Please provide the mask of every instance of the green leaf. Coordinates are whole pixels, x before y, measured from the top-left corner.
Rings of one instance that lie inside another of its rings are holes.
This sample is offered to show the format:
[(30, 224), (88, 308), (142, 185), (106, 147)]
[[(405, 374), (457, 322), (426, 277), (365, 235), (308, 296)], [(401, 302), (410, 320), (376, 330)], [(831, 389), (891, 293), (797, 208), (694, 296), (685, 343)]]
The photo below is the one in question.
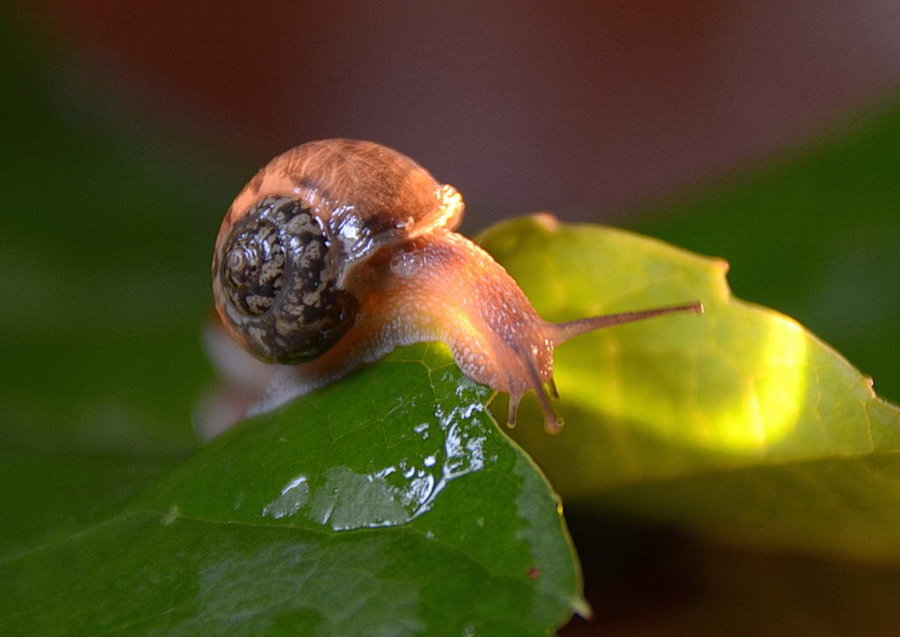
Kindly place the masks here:
[(52, 452), (45, 449), (38, 451), (6, 442), (0, 446), (0, 484), (6, 486), (1, 495), (5, 521), (0, 526), (0, 556), (6, 555), (17, 546), (23, 546), (51, 533), (75, 532), (87, 522), (110, 515), (160, 477), (170, 466), (169, 462), (131, 457), (87, 454), (83, 450)]
[(0, 565), (0, 579), (8, 583), (0, 602), (0, 625), (4, 634), (164, 631), (168, 634), (257, 634), (275, 632), (338, 634), (465, 634), (546, 634), (562, 624), (574, 610), (583, 610), (578, 566), (563, 523), (558, 502), (531, 461), (501, 433), (483, 405), (491, 392), (463, 378), (444, 347), (421, 346), (397, 351), (390, 360), (247, 423), (219, 439), (168, 475), (158, 486), (108, 521), (7, 557)]
[(515, 437), (537, 461), (564, 498), (593, 507), (605, 507), (745, 541), (841, 552), (866, 557), (900, 558), (900, 410), (874, 395), (869, 381), (838, 354), (785, 315), (732, 298), (726, 282), (726, 262), (685, 252), (658, 241), (611, 228), (557, 225), (545, 216), (512, 221), (493, 228), (482, 237), (483, 244), (515, 276), (545, 318), (559, 320), (700, 299), (707, 307), (704, 316), (672, 316), (602, 330), (567, 343), (557, 351), (557, 381), (562, 398), (559, 407), (568, 424), (559, 436), (547, 437), (532, 423), (514, 431)]

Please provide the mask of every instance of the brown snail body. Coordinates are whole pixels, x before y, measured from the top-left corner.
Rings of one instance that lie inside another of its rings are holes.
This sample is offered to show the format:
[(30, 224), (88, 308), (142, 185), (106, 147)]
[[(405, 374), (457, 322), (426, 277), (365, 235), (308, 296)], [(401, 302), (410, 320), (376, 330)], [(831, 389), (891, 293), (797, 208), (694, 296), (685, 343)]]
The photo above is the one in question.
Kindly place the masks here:
[(463, 201), (453, 187), (437, 183), (429, 173), (404, 155), (371, 142), (337, 139), (306, 143), (275, 158), (248, 183), (230, 207), (218, 235), (212, 269), (216, 309), (228, 332), (258, 359), (292, 366), (272, 390), (274, 403), (330, 382), (402, 345), (438, 340), (448, 344), (460, 369), (473, 380), (510, 395), (509, 424), (514, 423), (517, 404), (527, 390), (535, 390), (549, 431), (556, 431), (562, 422), (554, 415), (549, 396), (557, 396), (553, 380), (553, 350), (571, 337), (597, 328), (670, 312), (701, 310), (699, 303), (556, 323), (544, 322), (507, 272), (476, 244), (453, 231), (462, 217)]

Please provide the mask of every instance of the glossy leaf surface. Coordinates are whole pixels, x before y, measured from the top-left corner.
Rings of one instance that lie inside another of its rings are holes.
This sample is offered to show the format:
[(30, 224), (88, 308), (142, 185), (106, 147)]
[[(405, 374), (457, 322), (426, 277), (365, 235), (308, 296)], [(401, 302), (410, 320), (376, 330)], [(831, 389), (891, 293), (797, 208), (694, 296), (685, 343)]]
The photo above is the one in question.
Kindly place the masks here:
[(104, 523), (7, 557), (0, 566), (0, 577), (9, 584), (0, 603), (0, 623), (5, 634), (53, 633), (61, 629), (94, 634), (117, 630), (179, 634), (254, 634), (285, 631), (306, 634), (460, 634), (485, 631), (494, 634), (545, 634), (562, 624), (574, 609), (583, 608), (577, 562), (564, 527), (558, 502), (530, 460), (498, 430), (484, 406), (489, 391), (462, 378), (444, 348), (422, 346), (397, 352), (391, 360), (246, 424), (209, 445), (134, 504)]

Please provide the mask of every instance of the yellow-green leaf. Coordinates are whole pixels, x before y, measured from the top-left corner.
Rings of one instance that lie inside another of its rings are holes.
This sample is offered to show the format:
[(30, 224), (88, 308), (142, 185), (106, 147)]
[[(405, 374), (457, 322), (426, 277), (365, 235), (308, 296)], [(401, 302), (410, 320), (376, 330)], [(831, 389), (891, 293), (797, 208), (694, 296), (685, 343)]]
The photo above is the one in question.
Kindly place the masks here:
[(523, 417), (514, 435), (532, 455), (565, 498), (590, 506), (607, 507), (716, 534), (770, 544), (845, 552), (859, 556), (900, 556), (900, 411), (874, 394), (871, 383), (836, 352), (786, 315), (732, 298), (726, 282), (727, 262), (688, 253), (656, 240), (605, 227), (560, 225), (546, 217), (532, 217), (497, 225), (482, 236), (482, 243), (512, 273), (546, 319), (558, 321), (699, 299), (707, 307), (704, 316), (670, 316), (603, 330), (567, 343), (557, 351), (557, 381), (562, 398), (558, 408), (568, 422), (562, 434), (549, 438), (538, 425), (540, 419)]

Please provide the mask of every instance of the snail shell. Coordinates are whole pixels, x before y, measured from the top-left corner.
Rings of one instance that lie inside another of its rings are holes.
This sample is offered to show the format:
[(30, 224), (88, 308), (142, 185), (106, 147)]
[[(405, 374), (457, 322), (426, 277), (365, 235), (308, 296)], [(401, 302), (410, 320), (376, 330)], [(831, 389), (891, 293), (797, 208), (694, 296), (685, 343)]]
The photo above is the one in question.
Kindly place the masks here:
[(534, 390), (543, 412), (547, 431), (557, 431), (560, 425), (549, 399), (557, 396), (553, 376), (553, 349), (570, 338), (598, 328), (671, 312), (702, 311), (699, 303), (555, 323), (542, 320), (513, 279), (482, 249), (454, 231), (461, 219), (464, 203), (454, 187), (437, 183), (425, 169), (400, 153), (371, 142), (336, 139), (306, 143), (275, 158), (244, 187), (228, 210), (217, 237), (212, 269), (216, 308), (224, 326), (235, 340), (260, 360), (293, 366), (272, 385), (265, 405), (270, 407), (342, 376), (361, 364), (376, 360), (397, 346), (436, 339), (448, 344), (460, 369), (473, 380), (510, 394), (509, 425), (514, 424), (517, 406), (525, 391)]
[(348, 271), (381, 250), (441, 227), (451, 229), (458, 225), (463, 209), (461, 198), (451, 186), (438, 185), (430, 174), (410, 159), (375, 143), (342, 139), (311, 142), (284, 153), (259, 172), (238, 195), (219, 231), (213, 263), (214, 293), (221, 318), (231, 334), (253, 354), (265, 361), (292, 364), (312, 360), (327, 351), (353, 325), (360, 301), (344, 285)]

